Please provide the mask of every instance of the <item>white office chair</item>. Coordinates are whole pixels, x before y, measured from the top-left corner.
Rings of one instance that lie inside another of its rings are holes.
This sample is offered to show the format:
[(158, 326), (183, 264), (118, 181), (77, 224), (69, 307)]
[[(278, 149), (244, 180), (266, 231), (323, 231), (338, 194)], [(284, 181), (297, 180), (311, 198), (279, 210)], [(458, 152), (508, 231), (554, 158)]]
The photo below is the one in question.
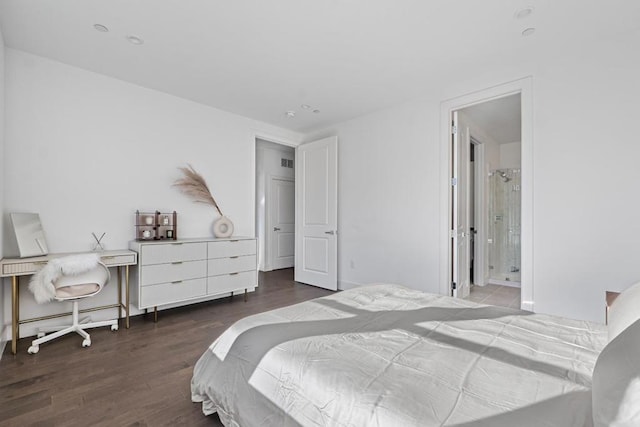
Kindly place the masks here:
[[(94, 268), (77, 274), (67, 275), (62, 275), (56, 280), (52, 282), (55, 289), (55, 296), (52, 298), (58, 301), (71, 301), (73, 305), (72, 310), (72, 325), (68, 326), (56, 326), (41, 328), (39, 329), (38, 338), (32, 341), (32, 345), (28, 349), (28, 354), (36, 354), (39, 350), (39, 345), (72, 332), (76, 332), (84, 338), (82, 345), (84, 347), (89, 347), (91, 343), (90, 335), (84, 330), (86, 329), (110, 325), (112, 331), (118, 330), (118, 319), (94, 322), (90, 322), (91, 318), (78, 319), (79, 313), (78, 304), (78, 300), (98, 294), (109, 281), (110, 275), (108, 268), (102, 263), (98, 262)], [(53, 333), (45, 336), (45, 332), (51, 332), (56, 331)]]

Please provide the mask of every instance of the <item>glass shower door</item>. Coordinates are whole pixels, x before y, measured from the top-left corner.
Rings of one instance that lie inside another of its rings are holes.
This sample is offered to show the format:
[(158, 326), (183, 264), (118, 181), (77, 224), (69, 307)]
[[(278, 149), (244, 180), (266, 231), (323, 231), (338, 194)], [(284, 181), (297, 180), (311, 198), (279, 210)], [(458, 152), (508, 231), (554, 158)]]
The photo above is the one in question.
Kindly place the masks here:
[(491, 172), (489, 180), (489, 232), (488, 239), (489, 255), (488, 260), (490, 281), (499, 283), (507, 281), (520, 283), (521, 277), (521, 184), (521, 175), (519, 169), (501, 169)]

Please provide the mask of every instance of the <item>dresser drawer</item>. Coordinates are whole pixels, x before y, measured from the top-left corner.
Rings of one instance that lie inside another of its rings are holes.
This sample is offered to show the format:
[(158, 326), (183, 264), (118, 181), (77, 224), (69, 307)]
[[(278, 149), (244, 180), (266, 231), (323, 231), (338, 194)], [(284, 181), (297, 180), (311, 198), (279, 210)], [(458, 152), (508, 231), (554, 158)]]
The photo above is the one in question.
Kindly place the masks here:
[(204, 278), (199, 279), (179, 281), (172, 283), (166, 283), (149, 286), (141, 287), (140, 299), (139, 304), (140, 308), (146, 308), (179, 302), (201, 297), (206, 296), (207, 284)]
[(249, 255), (247, 256), (237, 256), (226, 258), (217, 258), (208, 260), (208, 275), (211, 276), (219, 275), (237, 272), (256, 270), (256, 255)]
[(222, 258), (234, 256), (251, 255), (256, 255), (256, 239), (250, 239), (248, 240), (235, 240), (212, 242), (208, 242), (208, 258)]
[(199, 261), (180, 262), (152, 265), (145, 265), (140, 268), (140, 285), (143, 287), (156, 284), (176, 281), (203, 278), (207, 276), (207, 261), (203, 260)]
[(151, 244), (141, 246), (140, 265), (149, 265), (185, 261), (203, 260), (207, 258), (207, 242), (197, 242), (195, 243), (181, 243)]
[(243, 273), (230, 274), (215, 276), (211, 276), (207, 278), (207, 295), (214, 295), (233, 291), (257, 286), (257, 271), (248, 271)]

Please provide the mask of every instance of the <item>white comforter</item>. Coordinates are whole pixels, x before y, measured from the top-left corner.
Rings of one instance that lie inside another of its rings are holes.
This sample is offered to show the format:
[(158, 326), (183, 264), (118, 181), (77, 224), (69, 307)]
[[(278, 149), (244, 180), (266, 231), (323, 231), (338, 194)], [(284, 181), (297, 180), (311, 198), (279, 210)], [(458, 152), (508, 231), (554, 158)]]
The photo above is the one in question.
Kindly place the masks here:
[(421, 292), (394, 285), (370, 285), (242, 319), (233, 325), (214, 342), (195, 365), (191, 387), (193, 401), (202, 402), (205, 415), (217, 411), (225, 426), (481, 426), (591, 426), (591, 376), (598, 353), (606, 343), (605, 326), (475, 303)]

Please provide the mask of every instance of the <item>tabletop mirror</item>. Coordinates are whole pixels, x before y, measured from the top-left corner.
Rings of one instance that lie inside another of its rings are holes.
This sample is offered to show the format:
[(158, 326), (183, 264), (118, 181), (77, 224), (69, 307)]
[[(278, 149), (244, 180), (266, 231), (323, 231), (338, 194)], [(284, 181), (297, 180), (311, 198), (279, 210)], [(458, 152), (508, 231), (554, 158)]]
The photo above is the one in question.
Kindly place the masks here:
[(39, 214), (35, 213), (11, 213), (10, 216), (17, 243), (20, 258), (47, 255), (48, 249), (43, 228), (41, 224)]

